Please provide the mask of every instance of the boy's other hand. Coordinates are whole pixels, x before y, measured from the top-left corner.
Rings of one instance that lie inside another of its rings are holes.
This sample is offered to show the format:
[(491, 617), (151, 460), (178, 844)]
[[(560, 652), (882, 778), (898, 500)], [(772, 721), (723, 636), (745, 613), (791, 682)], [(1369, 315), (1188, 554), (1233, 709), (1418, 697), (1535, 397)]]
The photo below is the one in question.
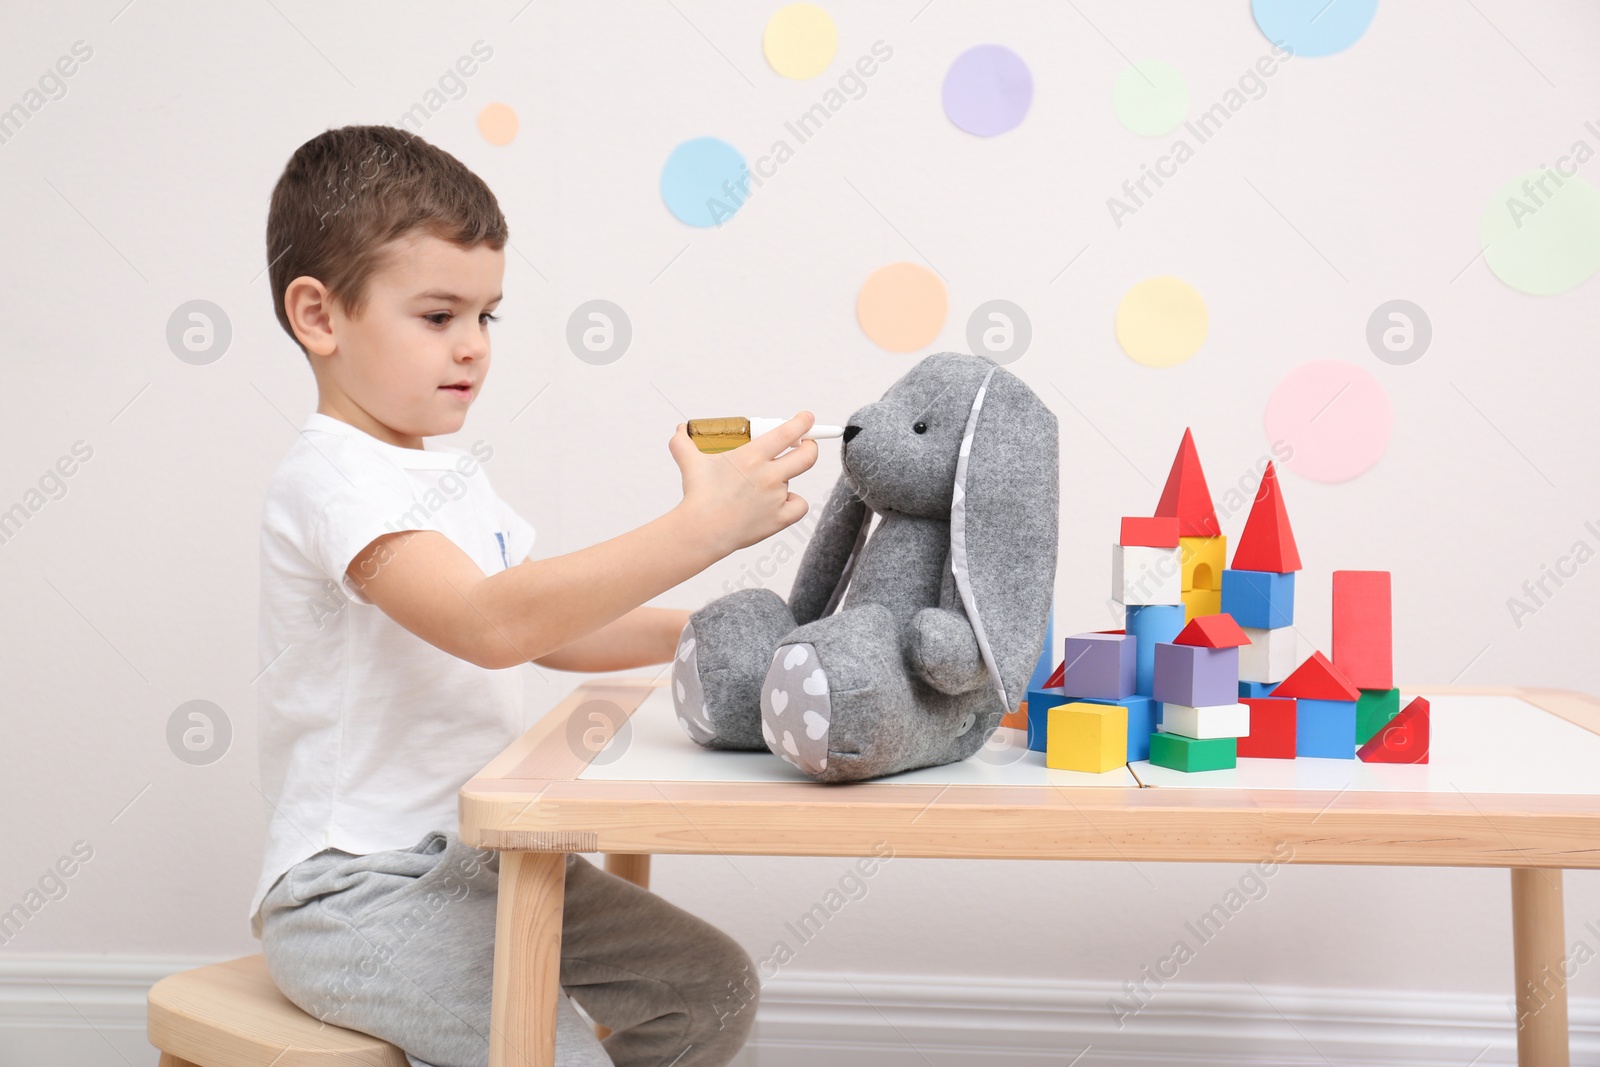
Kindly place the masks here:
[(685, 424), (679, 423), (668, 447), (682, 474), (684, 498), (681, 506), (719, 549), (719, 556), (760, 541), (798, 521), (808, 510), (807, 501), (788, 490), (788, 480), (813, 467), (819, 453), (816, 441), (800, 437), (816, 422), (811, 412), (804, 411), (746, 444), (723, 453), (709, 454), (700, 452), (688, 435)]

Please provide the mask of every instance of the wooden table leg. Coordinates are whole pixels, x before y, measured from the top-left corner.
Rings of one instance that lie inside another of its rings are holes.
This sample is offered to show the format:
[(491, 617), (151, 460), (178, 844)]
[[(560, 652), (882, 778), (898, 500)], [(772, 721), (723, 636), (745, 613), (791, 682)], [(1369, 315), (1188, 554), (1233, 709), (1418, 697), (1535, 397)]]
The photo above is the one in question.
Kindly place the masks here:
[(489, 1067), (555, 1067), (555, 1052), (566, 853), (505, 852), (500, 856), (489, 1055)]
[(1520, 1067), (1569, 1067), (1569, 1042), (1565, 961), (1562, 871), (1558, 869), (1512, 868), (1511, 877), (1517, 1024), (1518, 1060)]
[[(647, 854), (605, 854), (605, 871), (629, 881), (643, 888), (648, 888), (651, 856)], [(598, 1038), (603, 1041), (611, 1032), (608, 1027), (597, 1023), (595, 1028)]]

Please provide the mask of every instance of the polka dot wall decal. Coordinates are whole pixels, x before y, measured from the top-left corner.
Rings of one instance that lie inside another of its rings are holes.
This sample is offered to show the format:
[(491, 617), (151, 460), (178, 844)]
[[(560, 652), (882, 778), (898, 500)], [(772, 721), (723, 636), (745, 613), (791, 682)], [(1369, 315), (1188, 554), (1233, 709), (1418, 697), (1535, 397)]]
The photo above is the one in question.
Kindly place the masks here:
[(1331, 55), (1348, 48), (1363, 36), (1374, 18), (1379, 0), (1252, 0), (1252, 12), (1259, 28), (1268, 40), (1290, 51), (1296, 56), (1315, 57)]
[(515, 110), (508, 105), (496, 102), (488, 104), (479, 111), (476, 122), (480, 133), (490, 144), (502, 146), (510, 143), (515, 137), (519, 129), (519, 121)]
[(1113, 103), (1119, 121), (1131, 132), (1145, 136), (1163, 136), (1178, 127), (1187, 115), (1189, 99), (1188, 85), (1176, 68), (1162, 61), (1144, 61), (1124, 68), (1118, 77), (1113, 92)]
[(1486, 262), (1495, 275), (1514, 289), (1533, 295), (1557, 295), (1577, 287), (1600, 269), (1600, 191), (1580, 177), (1564, 177), (1551, 169), (1516, 177), (1498, 190), (1480, 216), (1479, 238)]
[(767, 22), (763, 37), (763, 50), (768, 62), (775, 72), (786, 78), (801, 80), (812, 78), (822, 73), (832, 61), (837, 51), (837, 29), (831, 17), (824, 9), (809, 3), (794, 3), (778, 9)]
[(1031, 72), (1024, 61), (1013, 51), (1001, 45), (985, 44), (968, 49), (956, 58), (946, 73), (942, 89), (943, 108), (954, 125), (972, 134), (988, 137), (1009, 131), (1021, 123), (1029, 110), (1033, 93)]
[(686, 224), (699, 227), (713, 227), (732, 216), (742, 204), (741, 180), (745, 171), (745, 161), (739, 151), (726, 142), (714, 137), (700, 137), (683, 142), (674, 149), (663, 166), (660, 183), (663, 200), (673, 215)]
[(857, 317), (863, 332), (877, 345), (891, 352), (912, 352), (931, 344), (942, 330), (948, 312), (948, 297), (942, 280), (931, 270), (914, 263), (900, 262), (879, 268), (866, 279), (857, 297)]
[(1207, 309), (1203, 299), (1193, 287), (1175, 276), (1158, 276), (1141, 281), (1128, 290), (1117, 308), (1115, 326), (1117, 338), (1125, 353), (1137, 362), (1154, 367), (1169, 367), (1186, 361), (1201, 347), (1208, 333), (1209, 322)]
[(1316, 482), (1335, 483), (1350, 480), (1370, 469), (1381, 458), (1390, 440), (1393, 418), (1391, 405), (1381, 385), (1370, 373), (1353, 364), (1332, 360), (1311, 362), (1294, 369), (1275, 387), (1267, 402), (1264, 420), (1268, 441), (1286, 443), (1293, 451), (1285, 465), (1298, 474)]

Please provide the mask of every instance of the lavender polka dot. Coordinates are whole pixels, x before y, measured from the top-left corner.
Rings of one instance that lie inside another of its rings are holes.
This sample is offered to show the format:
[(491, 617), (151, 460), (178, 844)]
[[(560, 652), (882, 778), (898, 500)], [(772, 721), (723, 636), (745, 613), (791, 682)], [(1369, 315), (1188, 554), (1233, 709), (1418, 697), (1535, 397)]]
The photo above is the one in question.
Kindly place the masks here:
[(1033, 93), (1033, 81), (1028, 66), (1015, 52), (1001, 45), (985, 44), (968, 49), (954, 60), (945, 76), (942, 92), (943, 107), (950, 120), (958, 127), (977, 136), (990, 137), (1009, 131), (1020, 124), (1029, 110)]

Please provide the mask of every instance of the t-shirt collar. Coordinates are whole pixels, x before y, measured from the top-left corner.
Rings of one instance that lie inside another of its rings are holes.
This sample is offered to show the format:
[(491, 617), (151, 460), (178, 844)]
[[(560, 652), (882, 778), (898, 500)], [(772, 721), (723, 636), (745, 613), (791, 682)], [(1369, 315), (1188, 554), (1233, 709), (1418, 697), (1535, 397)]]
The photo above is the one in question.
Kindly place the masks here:
[(319, 412), (311, 412), (301, 431), (318, 430), (339, 434), (363, 442), (376, 449), (404, 468), (417, 469), (454, 469), (460, 456), (459, 450), (446, 451), (440, 448), (428, 446), (428, 439), (424, 439), (424, 448), (420, 450), (398, 446), (378, 439), (360, 428)]

